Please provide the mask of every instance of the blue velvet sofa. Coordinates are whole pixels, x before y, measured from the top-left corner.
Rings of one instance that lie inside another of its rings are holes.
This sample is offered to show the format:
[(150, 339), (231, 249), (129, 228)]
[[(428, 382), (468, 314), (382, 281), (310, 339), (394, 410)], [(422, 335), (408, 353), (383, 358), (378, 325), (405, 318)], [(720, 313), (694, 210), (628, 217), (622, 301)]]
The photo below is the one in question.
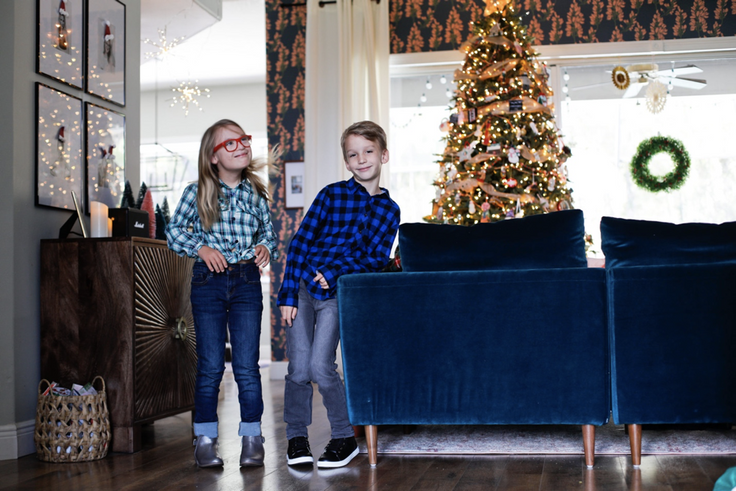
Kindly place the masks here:
[(351, 423), (365, 426), (370, 465), (377, 463), (377, 425), (453, 425), (470, 424), (529, 425), (544, 424), (581, 425), (586, 465), (594, 465), (595, 427), (607, 423), (610, 412), (610, 391), (605, 270), (587, 267), (584, 248), (583, 214), (579, 209), (467, 227), (435, 224), (402, 224), (398, 232), (403, 272), (344, 275), (337, 284), (344, 376)]
[(604, 217), (601, 222), (601, 246), (606, 258), (611, 359), (612, 413), (614, 423), (628, 425), (633, 465), (641, 463), (642, 424), (736, 423), (736, 222), (720, 224), (689, 223), (678, 224)]

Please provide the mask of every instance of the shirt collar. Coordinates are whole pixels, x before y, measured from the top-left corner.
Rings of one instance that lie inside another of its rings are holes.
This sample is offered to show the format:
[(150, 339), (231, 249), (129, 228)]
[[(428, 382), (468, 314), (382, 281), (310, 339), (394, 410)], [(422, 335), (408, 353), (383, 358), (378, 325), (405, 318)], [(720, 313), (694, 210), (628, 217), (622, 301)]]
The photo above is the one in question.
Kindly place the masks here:
[(375, 196), (371, 196), (365, 188), (360, 184), (356, 181), (354, 177), (351, 177), (347, 182), (348, 189), (354, 192), (358, 192), (363, 194), (369, 198), (373, 198), (381, 196), (389, 197), (388, 189), (378, 187), (382, 191)]
[(247, 179), (243, 178), (238, 185), (233, 188), (231, 188), (220, 179), (219, 180), (220, 186), (223, 191), (227, 191), (231, 189), (234, 190), (241, 188), (247, 191), (251, 191), (251, 186)]

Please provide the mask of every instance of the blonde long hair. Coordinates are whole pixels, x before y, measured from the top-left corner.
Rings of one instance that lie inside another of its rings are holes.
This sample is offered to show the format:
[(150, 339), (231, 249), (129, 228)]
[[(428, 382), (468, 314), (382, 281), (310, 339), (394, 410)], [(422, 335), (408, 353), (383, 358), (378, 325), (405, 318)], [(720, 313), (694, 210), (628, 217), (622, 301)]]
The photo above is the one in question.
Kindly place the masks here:
[[(221, 193), (217, 166), (211, 163), (214, 146), (216, 145), (215, 138), (218, 130), (227, 127), (234, 127), (244, 134), (242, 128), (232, 120), (222, 119), (211, 126), (206, 130), (202, 138), (198, 158), (198, 180), (197, 201), (198, 213), (204, 229), (209, 230), (220, 218), (220, 208), (218, 204)], [(270, 202), (270, 198), (267, 186), (256, 173), (263, 168), (269, 165), (269, 159), (257, 158), (252, 158), (250, 163), (242, 172), (241, 177), (249, 182), (253, 187), (256, 193)]]

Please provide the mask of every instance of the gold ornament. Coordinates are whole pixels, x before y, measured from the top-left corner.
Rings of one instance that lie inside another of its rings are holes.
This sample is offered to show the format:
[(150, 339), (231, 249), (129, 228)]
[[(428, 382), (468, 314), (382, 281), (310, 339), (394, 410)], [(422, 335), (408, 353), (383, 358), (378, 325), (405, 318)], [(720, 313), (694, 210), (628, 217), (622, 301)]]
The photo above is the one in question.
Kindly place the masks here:
[(623, 66), (618, 66), (613, 69), (612, 76), (612, 80), (615, 87), (621, 90), (624, 90), (628, 88), (630, 84), (630, 77), (628, 72)]

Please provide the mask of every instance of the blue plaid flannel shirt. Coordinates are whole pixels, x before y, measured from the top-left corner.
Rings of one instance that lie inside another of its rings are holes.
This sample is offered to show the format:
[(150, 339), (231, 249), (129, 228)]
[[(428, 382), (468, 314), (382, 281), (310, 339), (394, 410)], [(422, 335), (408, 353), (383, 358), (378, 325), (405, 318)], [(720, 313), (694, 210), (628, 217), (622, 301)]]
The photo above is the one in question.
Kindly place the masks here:
[[(300, 227), (290, 243), (282, 282), (277, 301), (278, 306), (298, 306), (299, 281), (304, 280), (310, 293), (315, 299), (324, 300), (334, 297), (338, 276), (354, 273), (378, 271), (389, 262), (391, 250), (400, 222), (400, 211), (398, 206), (390, 197), (388, 191), (372, 196), (361, 185), (352, 179), (331, 184), (322, 189), (303, 218)], [(313, 279), (319, 270), (329, 285), (327, 290), (322, 289)]]
[(267, 200), (257, 194), (247, 180), (243, 180), (239, 185), (232, 189), (220, 181), (222, 195), (219, 199), (221, 220), (214, 224), (209, 231), (204, 231), (198, 214), (196, 198), (198, 185), (194, 182), (186, 187), (178, 204), (175, 212), (166, 228), (167, 241), (169, 248), (181, 256), (187, 256), (199, 259), (198, 250), (205, 245), (221, 252), (229, 264), (235, 263), (255, 257), (255, 246), (261, 244), (268, 248), (272, 260), (278, 257), (276, 241)]

